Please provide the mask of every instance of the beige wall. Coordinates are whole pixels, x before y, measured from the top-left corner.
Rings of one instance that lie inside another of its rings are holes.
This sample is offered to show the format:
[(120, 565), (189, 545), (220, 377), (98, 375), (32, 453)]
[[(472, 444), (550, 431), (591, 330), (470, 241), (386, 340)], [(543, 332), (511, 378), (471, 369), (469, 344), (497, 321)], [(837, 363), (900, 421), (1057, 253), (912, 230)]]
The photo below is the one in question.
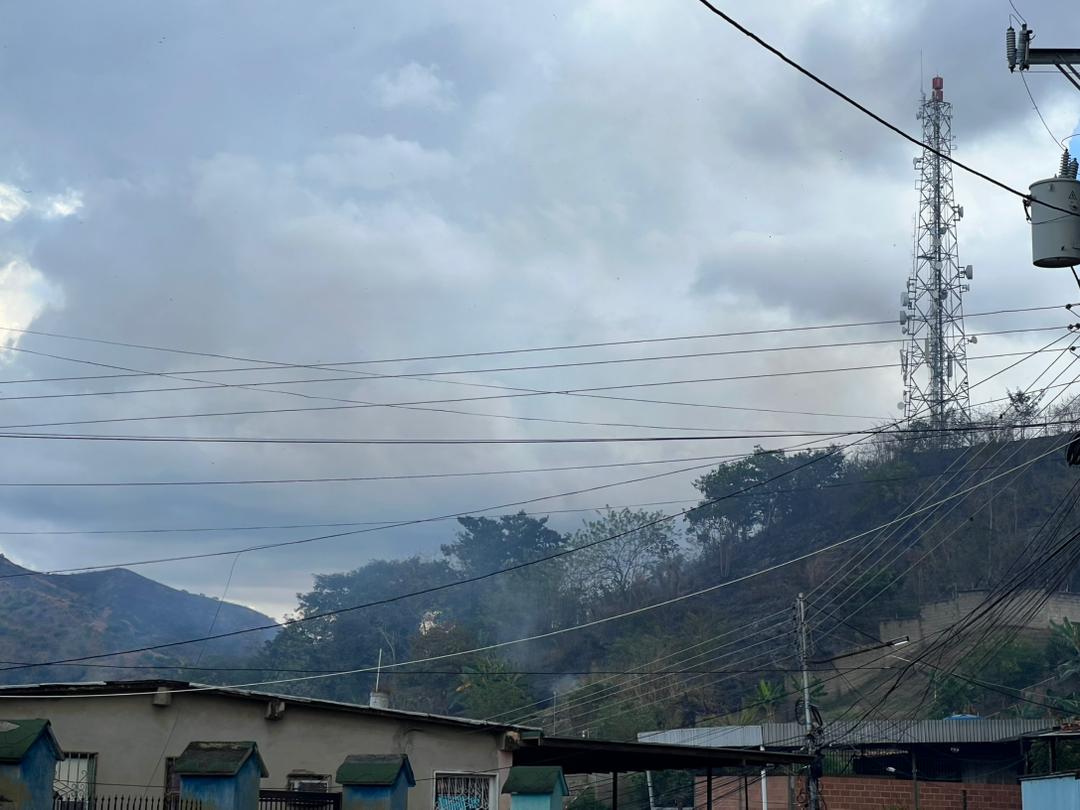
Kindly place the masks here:
[[(985, 591), (961, 592), (955, 600), (928, 604), (923, 607), (919, 618), (881, 622), (879, 633), (882, 639), (886, 640), (907, 634), (914, 641), (941, 631), (959, 621), (982, 605), (989, 593)], [(1080, 621), (1080, 595), (1068, 593), (1053, 594), (1029, 619), (1025, 614), (1021, 626), (1032, 630), (1049, 631), (1051, 620), (1060, 623), (1065, 617), (1074, 622)], [(1010, 626), (1017, 626), (1017, 620), (1014, 615), (1024, 604), (1036, 604), (1042, 597), (1033, 591), (1019, 591), (1010, 599), (995, 607), (993, 615), (998, 615)]]
[(385, 718), (289, 703), (281, 720), (266, 720), (266, 701), (230, 698), (213, 694), (177, 693), (168, 707), (153, 706), (151, 695), (112, 697), (90, 696), (56, 699), (34, 698), (0, 698), (0, 717), (15, 719), (37, 717), (50, 719), (61, 746), (67, 751), (98, 753), (97, 776), (99, 796), (143, 791), (132, 786), (152, 784), (152, 795), (160, 795), (164, 779), (164, 757), (178, 755), (191, 740), (255, 740), (270, 773), (261, 787), (284, 789), (288, 773), (299, 770), (333, 774), (347, 754), (407, 753), (418, 784), (409, 793), (409, 810), (430, 810), (433, 806), (433, 776), (436, 771), (495, 772), (497, 797), (512, 756), (499, 750), (502, 734), (495, 731), (453, 727), (406, 717)]

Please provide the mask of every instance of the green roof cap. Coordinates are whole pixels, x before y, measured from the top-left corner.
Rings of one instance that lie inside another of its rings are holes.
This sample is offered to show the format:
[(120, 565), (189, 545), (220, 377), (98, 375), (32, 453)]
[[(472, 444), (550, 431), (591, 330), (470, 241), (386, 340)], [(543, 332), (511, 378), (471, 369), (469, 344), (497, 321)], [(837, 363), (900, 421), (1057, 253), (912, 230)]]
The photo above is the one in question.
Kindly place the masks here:
[(338, 768), (335, 778), (338, 783), (344, 785), (361, 785), (390, 786), (394, 784), (403, 769), (410, 788), (415, 785), (415, 780), (408, 757), (404, 755), (349, 755)]
[(510, 769), (508, 777), (502, 789), (503, 794), (551, 794), (560, 791), (562, 796), (569, 795), (562, 769), (558, 766), (515, 766)]
[(174, 772), (180, 775), (219, 776), (231, 776), (236, 774), (249, 758), (254, 757), (262, 777), (267, 777), (269, 774), (258, 751), (256, 743), (252, 741), (223, 742), (217, 741), (196, 741), (190, 743), (174, 763)]
[(29, 750), (42, 736), (46, 735), (59, 760), (63, 758), (63, 753), (52, 732), (50, 721), (46, 719), (22, 719), (20, 720), (0, 720), (0, 762), (20, 762)]

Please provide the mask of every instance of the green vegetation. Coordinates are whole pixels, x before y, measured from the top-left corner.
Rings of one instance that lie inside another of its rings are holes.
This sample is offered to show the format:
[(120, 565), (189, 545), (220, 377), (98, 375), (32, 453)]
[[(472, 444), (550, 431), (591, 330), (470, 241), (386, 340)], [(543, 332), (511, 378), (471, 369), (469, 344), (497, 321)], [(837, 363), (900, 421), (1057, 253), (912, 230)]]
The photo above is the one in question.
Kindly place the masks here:
[[(301, 596), (300, 617), (480, 575), (573, 548), (579, 551), (494, 578), (284, 629), (255, 660), (272, 677), (278, 668), (349, 669), (372, 664), (382, 649), (385, 663), (437, 658), (437, 663), (382, 673), (398, 707), (530, 721), (560, 732), (631, 740), (639, 731), (689, 725), (702, 720), (749, 723), (794, 720), (797, 694), (790, 637), (784, 636), (757, 670), (741, 670), (715, 655), (724, 634), (753, 618), (778, 613), (778, 634), (787, 633), (786, 617), (795, 593), (822, 587), (842, 597), (829, 609), (843, 614), (844, 629), (816, 638), (815, 656), (822, 659), (871, 642), (882, 620), (915, 617), (924, 603), (952, 599), (959, 591), (989, 587), (1014, 568), (1030, 536), (1076, 481), (1061, 452), (1046, 453), (1063, 439), (1059, 436), (1018, 442), (1019, 430), (1001, 440), (992, 432), (983, 445), (929, 450), (925, 441), (884, 436), (859, 453), (819, 450), (791, 454), (762, 452), (716, 468), (694, 482), (704, 504), (679, 521), (662, 521), (660, 513), (627, 509), (607, 510), (566, 534), (554, 530), (546, 518), (521, 514), (463, 519), (437, 559), (375, 560), (349, 573), (318, 576), (314, 590)], [(926, 695), (911, 704), (922, 716), (1026, 711), (1016, 696), (1027, 689), (1067, 711), (1080, 684), (1080, 630), (1069, 622), (973, 654), (951, 674), (922, 675)], [(951, 491), (969, 487), (1027, 461), (1022, 472), (941, 508), (942, 519), (913, 521), (889, 543), (834, 581), (834, 574), (857, 548), (829, 551), (733, 587), (546, 641), (510, 646), (477, 655), (438, 657), (547, 632), (664, 600), (768, 567), (861, 533), (904, 513), (921, 497), (943, 497), (931, 487), (943, 470), (965, 469)], [(365, 700), (374, 678), (366, 674), (295, 684), (297, 690), (349, 700)], [(825, 677), (815, 680), (812, 699), (828, 716), (851, 704)], [(676, 667), (689, 673), (666, 671), (663, 657), (676, 654)], [(1080, 586), (1076, 572), (1061, 584)]]

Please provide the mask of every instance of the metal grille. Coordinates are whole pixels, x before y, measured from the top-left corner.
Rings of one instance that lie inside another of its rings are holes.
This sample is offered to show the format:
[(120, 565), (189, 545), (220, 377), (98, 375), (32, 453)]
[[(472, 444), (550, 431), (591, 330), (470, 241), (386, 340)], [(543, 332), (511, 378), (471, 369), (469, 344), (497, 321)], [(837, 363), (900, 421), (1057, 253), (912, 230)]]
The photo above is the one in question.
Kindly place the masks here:
[(341, 806), (342, 795), (337, 793), (285, 790), (260, 790), (258, 804), (259, 810), (338, 810)]
[(57, 762), (54, 777), (54, 795), (63, 800), (80, 802), (93, 799), (96, 780), (96, 767), (97, 755), (93, 753), (83, 753), (73, 752), (66, 755), (65, 759)]
[(87, 799), (66, 799), (56, 795), (53, 802), (53, 810), (203, 810), (199, 801), (174, 799), (158, 796), (128, 795), (126, 796), (99, 796)]
[(491, 799), (493, 778), (485, 775), (451, 774), (436, 774), (435, 799), (435, 810), (491, 810)]

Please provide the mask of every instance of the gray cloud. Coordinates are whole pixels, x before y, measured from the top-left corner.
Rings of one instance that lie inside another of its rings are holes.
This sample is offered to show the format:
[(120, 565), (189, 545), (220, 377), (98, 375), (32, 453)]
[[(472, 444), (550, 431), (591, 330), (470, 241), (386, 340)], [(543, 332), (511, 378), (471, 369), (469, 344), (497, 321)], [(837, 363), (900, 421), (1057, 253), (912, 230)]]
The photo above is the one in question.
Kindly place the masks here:
[[(0, 90), (0, 152), (9, 168), (2, 188), (30, 189), (28, 206), (83, 202), (62, 218), (22, 215), (0, 224), (5, 256), (40, 275), (34, 300), (4, 321), (51, 331), (290, 362), (318, 362), (891, 317), (907, 272), (915, 196), (910, 147), (820, 90), (692, 4), (593, 3), (514, 8), (490, 4), (405, 10), (343, 3), (177, 7), (164, 14), (135, 3), (64, 9), (62, 26), (51, 3), (13, 5), (2, 13), (5, 30), (24, 32), (0, 52), (7, 80)], [(1004, 69), (1001, 40), (1007, 17), (971, 3), (882, 9), (837, 3), (745, 10), (748, 24), (913, 133), (920, 50), (928, 75), (940, 69), (955, 105), (959, 155), (1023, 187), (1057, 161), (1018, 81)], [(0, 490), (0, 527), (10, 531), (325, 523), (434, 515), (594, 486), (644, 473), (628, 469), (430, 482), (165, 489)], [(328, 476), (511, 468), (731, 452), (752, 442), (675, 448), (519, 446), (432, 448), (7, 443), (7, 480), (118, 480)], [(383, 408), (90, 426), (85, 431), (288, 436), (544, 436), (642, 432)], [(1064, 276), (1030, 269), (1026, 229), (1018, 202), (958, 173), (962, 259), (978, 269), (968, 309), (1051, 303), (1072, 294)], [(372, 556), (435, 552), (452, 528), (440, 523), (244, 556), (229, 595), (280, 615), (315, 572), (353, 567)], [(468, 376), (469, 383), (565, 388), (896, 361), (896, 346)], [(899, 375), (883, 371), (646, 389), (642, 395), (709, 403), (893, 415)], [(329, 404), (266, 390), (222, 389), (0, 402), (3, 425)], [(458, 403), (448, 408), (502, 416), (636, 422), (722, 429), (844, 427), (863, 422), (550, 397)], [(305, 537), (305, 529), (270, 532), (2, 538), (4, 551), (34, 566), (57, 567), (234, 548), (255, 540)], [(210, 372), (237, 362), (26, 336), (18, 346), (89, 361), (236, 383), (309, 378), (311, 371)], [(429, 380), (358, 380), (281, 387), (318, 396), (378, 401), (469, 397), (491, 391)], [(689, 474), (553, 500), (534, 508), (565, 508), (693, 496)], [(4, 385), (3, 396), (175, 387), (187, 383), (151, 378)], [(106, 368), (9, 352), (3, 379), (110, 373)], [(225, 582), (222, 564), (186, 563), (144, 569), (166, 582), (215, 595)], [(1076, 123), (1075, 97), (1063, 81), (1029, 77), (1042, 108), (1059, 127)], [(582, 353), (597, 358), (802, 342), (792, 336)], [(1039, 8), (1040, 42), (1080, 36), (1065, 3)], [(518, 364), (512, 357), (378, 366), (388, 372)], [(1013, 351), (1038, 345), (1040, 335), (980, 341), (979, 352)], [(1056, 316), (981, 319), (978, 328), (1056, 323)], [(859, 331), (864, 338), (898, 337), (898, 327)], [(999, 366), (972, 361), (974, 379)]]

